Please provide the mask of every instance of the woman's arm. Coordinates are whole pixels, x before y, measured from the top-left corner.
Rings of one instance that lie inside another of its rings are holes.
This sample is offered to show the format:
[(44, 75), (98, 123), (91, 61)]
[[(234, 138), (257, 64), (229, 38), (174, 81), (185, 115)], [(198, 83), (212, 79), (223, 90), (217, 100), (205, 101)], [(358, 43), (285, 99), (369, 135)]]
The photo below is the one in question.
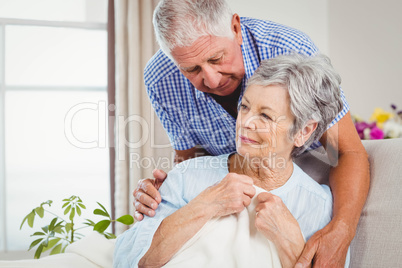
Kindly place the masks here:
[(219, 184), (208, 188), (186, 205), (162, 221), (153, 238), (151, 245), (149, 249), (139, 262), (138, 267), (159, 267), (167, 263), (176, 252), (192, 237), (204, 226), (206, 222), (214, 217), (219, 217), (240, 212), (251, 203), (251, 199), (255, 193), (255, 189), (253, 186), (253, 181), (250, 177), (233, 173), (229, 173)]

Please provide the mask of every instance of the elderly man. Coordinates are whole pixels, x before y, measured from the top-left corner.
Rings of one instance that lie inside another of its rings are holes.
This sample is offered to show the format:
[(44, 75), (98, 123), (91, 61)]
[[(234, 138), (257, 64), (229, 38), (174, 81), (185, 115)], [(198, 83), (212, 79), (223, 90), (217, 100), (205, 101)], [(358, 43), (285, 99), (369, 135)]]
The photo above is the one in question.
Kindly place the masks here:
[[(176, 162), (202, 155), (220, 155), (235, 151), (235, 121), (238, 106), (247, 82), (259, 65), (260, 61), (284, 54), (297, 53), (308, 55), (316, 54), (318, 50), (309, 38), (301, 32), (272, 22), (240, 17), (232, 13), (225, 0), (162, 0), (154, 12), (154, 25), (157, 38), (161, 48), (149, 62), (145, 70), (145, 82), (151, 102), (169, 137), (176, 154)], [(348, 247), (353, 238), (362, 208), (366, 199), (369, 185), (369, 172), (367, 155), (354, 128), (345, 98), (341, 92), (344, 104), (344, 108), (330, 125), (330, 127), (312, 147), (323, 145), (330, 157), (338, 161), (338, 165), (332, 168), (330, 175), (330, 185), (334, 198), (333, 219), (328, 225), (313, 235), (308, 241), (296, 267), (306, 267), (312, 263), (316, 267), (343, 267)], [(152, 217), (161, 199), (157, 189), (167, 174), (157, 170), (154, 174), (156, 181), (142, 180), (134, 192), (137, 219), (142, 220), (141, 212)]]

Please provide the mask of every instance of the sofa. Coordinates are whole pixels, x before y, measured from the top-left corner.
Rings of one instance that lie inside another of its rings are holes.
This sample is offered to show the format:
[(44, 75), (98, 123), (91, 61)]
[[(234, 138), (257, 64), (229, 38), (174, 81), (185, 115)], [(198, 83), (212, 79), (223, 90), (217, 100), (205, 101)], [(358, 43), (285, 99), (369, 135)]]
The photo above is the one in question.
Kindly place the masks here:
[[(399, 248), (402, 244), (402, 139), (389, 139), (391, 140), (362, 141), (369, 155), (371, 178), (371, 184), (367, 200), (362, 212), (355, 237), (351, 245), (351, 262), (350, 267), (377, 267), (402, 267), (402, 249)], [(9, 261), (0, 261), (0, 267), (39, 267), (43, 268), (52, 267), (111, 267), (114, 241), (108, 240), (96, 233), (73, 244), (67, 248), (67, 253), (43, 258), (39, 260)], [(296, 160), (297, 164), (311, 176), (320, 183), (328, 183), (329, 166), (325, 153), (319, 150), (315, 150), (304, 154)]]
[[(369, 267), (402, 267), (402, 152), (402, 139), (389, 139), (385, 140), (372, 140), (362, 141), (369, 156), (371, 179), (369, 193), (358, 224), (356, 235), (351, 245), (351, 260), (350, 267), (360, 267), (364, 268)], [(296, 161), (302, 169), (320, 183), (328, 183), (328, 176), (330, 166), (325, 155), (318, 151), (314, 151), (305, 154)]]

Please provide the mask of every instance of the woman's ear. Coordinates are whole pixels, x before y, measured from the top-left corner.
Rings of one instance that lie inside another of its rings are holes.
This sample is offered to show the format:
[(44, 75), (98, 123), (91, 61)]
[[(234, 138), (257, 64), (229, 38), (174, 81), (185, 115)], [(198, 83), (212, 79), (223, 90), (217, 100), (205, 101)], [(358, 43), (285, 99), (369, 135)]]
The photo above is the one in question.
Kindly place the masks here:
[(299, 130), (295, 137), (294, 141), (294, 145), (297, 147), (299, 147), (303, 146), (308, 139), (309, 139), (312, 134), (316, 129), (318, 125), (317, 121), (311, 120), (307, 122), (307, 124), (302, 128), (304, 129)]

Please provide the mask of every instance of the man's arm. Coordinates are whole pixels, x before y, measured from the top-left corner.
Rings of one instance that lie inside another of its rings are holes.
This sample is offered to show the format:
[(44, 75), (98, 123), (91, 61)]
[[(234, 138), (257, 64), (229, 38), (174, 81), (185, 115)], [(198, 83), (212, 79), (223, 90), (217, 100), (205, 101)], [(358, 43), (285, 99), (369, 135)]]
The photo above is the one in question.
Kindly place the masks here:
[(331, 162), (338, 160), (338, 164), (331, 168), (329, 180), (334, 199), (333, 220), (325, 227), (316, 233), (309, 239), (301, 256), (296, 267), (308, 267), (314, 257), (314, 267), (344, 267), (347, 251), (351, 242), (354, 237), (361, 212), (367, 197), (370, 181), (368, 156), (357, 133), (351, 118), (349, 111), (338, 123), (326, 131), (320, 140), (327, 152)]

